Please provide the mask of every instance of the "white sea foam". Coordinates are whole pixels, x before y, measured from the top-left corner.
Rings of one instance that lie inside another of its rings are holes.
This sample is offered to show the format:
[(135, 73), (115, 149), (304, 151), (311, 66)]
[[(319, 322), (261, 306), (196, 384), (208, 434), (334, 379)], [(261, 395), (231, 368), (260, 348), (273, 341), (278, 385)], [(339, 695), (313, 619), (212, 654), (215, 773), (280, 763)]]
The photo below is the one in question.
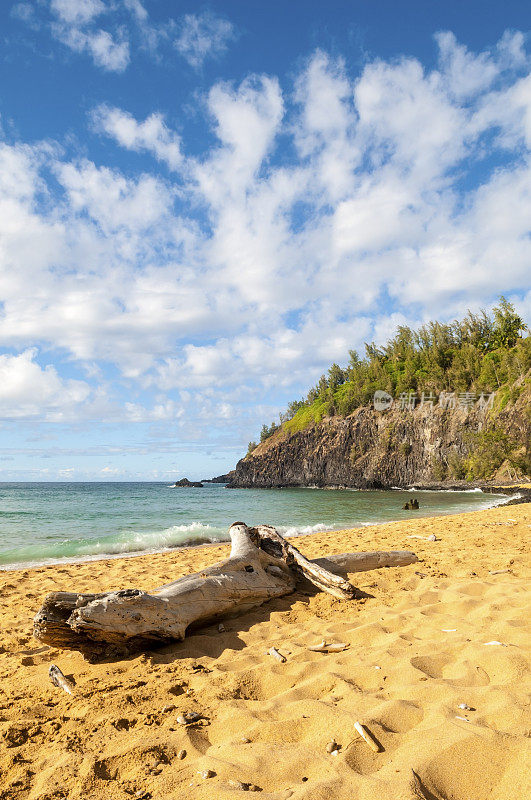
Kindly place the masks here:
[(79, 556), (101, 554), (117, 554), (150, 550), (163, 550), (186, 545), (193, 544), (224, 541), (228, 539), (227, 531), (201, 522), (193, 522), (189, 524), (177, 525), (155, 532), (123, 532), (113, 540), (99, 540), (80, 548), (78, 552)]
[(160, 531), (140, 533), (124, 532), (114, 539), (98, 540), (79, 548), (77, 552), (61, 557), (43, 557), (35, 560), (16, 562), (0, 566), (0, 571), (18, 569), (24, 569), (41, 566), (88, 562), (98, 560), (138, 556), (167, 551), (174, 548), (229, 541), (227, 530), (197, 522), (185, 525), (176, 525)]
[(313, 533), (328, 531), (336, 529), (338, 527), (334, 523), (330, 524), (318, 523), (314, 525), (290, 526), (275, 526), (279, 532), (284, 536), (290, 537), (291, 536), (300, 536), (309, 535)]
[(483, 490), (481, 488), (459, 489), (452, 488), (444, 489), (418, 488), (414, 486), (405, 488), (401, 487), (394, 487), (393, 485), (392, 489), (399, 489), (405, 492), (427, 492), (439, 494), (440, 493), (457, 493), (461, 494), (470, 493), (483, 493)]
[(487, 508), (495, 507), (504, 505), (508, 503), (512, 500), (519, 499), (523, 496), (521, 493), (517, 493), (513, 495), (507, 495), (502, 499), (498, 496), (493, 500), (488, 502)]

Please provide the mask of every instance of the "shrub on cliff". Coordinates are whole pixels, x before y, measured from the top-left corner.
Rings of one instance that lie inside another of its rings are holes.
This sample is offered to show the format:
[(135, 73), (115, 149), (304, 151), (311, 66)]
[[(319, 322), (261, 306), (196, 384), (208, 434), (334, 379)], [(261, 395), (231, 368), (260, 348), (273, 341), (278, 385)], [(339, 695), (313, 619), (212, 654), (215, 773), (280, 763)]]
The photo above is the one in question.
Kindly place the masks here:
[(287, 430), (292, 433), (320, 420), (326, 414), (348, 415), (357, 408), (370, 403), (376, 390), (384, 390), (396, 398), (402, 393), (412, 391), (438, 394), (442, 392), (491, 392), (514, 382), (531, 368), (531, 337), (521, 338), (527, 328), (510, 303), (502, 296), (498, 305), (490, 316), (485, 311), (475, 314), (469, 311), (463, 320), (449, 323), (430, 322), (415, 331), (406, 326), (400, 326), (394, 338), (381, 348), (372, 343), (365, 345), (365, 358), (361, 359), (355, 351), (350, 351), (350, 363), (344, 370), (335, 363), (309, 392), (306, 400), (290, 405), (289, 419), (281, 418)]

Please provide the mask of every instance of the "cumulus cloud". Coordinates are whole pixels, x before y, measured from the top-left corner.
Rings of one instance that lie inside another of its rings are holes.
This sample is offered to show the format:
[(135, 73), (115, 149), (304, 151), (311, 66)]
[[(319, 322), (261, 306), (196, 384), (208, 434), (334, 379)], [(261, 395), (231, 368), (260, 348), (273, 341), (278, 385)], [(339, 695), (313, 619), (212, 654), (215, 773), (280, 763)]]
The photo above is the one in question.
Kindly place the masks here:
[(181, 19), (179, 35), (174, 42), (175, 47), (184, 59), (194, 68), (200, 68), (206, 60), (218, 58), (227, 51), (228, 44), (236, 38), (235, 28), (231, 22), (210, 12), (204, 12), (198, 15), (187, 14)]
[[(121, 398), (100, 399), (101, 417), (187, 426), (190, 436), (201, 439), (209, 416), (222, 429), (238, 417), (250, 435), (258, 415), (309, 387), (332, 361), (344, 362), (348, 349), (388, 337), (393, 322), (415, 324), (430, 317), (451, 318), (468, 306), (490, 305), (501, 292), (513, 297), (525, 313), (530, 256), (531, 180), (529, 149), (531, 142), (530, 76), (521, 34), (511, 33), (489, 52), (475, 54), (463, 48), (451, 34), (439, 34), (440, 61), (431, 71), (412, 58), (370, 62), (353, 78), (346, 63), (318, 50), (302, 66), (292, 85), (283, 88), (275, 76), (250, 76), (238, 84), (218, 82), (204, 95), (205, 122), (215, 141), (204, 153), (188, 155), (186, 141), (155, 108), (146, 119), (136, 120), (127, 110), (101, 105), (92, 116), (93, 127), (125, 149), (155, 156), (149, 170), (133, 174), (60, 153), (56, 147), (0, 144), (0, 336), (5, 345), (25, 355), (24, 369), (50, 387), (44, 416), (65, 383), (65, 396), (77, 396), (59, 366), (49, 375), (29, 349), (38, 344), (73, 360), (95, 387), (100, 379), (92, 364), (112, 372), (111, 384), (120, 388)], [(90, 415), (96, 406), (89, 395), (79, 401)], [(82, 11), (97, 21), (97, 2)], [(466, 76), (459, 92), (458, 73)]]
[(62, 380), (54, 367), (49, 365), (42, 369), (36, 361), (37, 350), (33, 348), (16, 355), (0, 355), (0, 417), (13, 419), (42, 417), (59, 421), (65, 416), (69, 416), (71, 411), (86, 401), (90, 393), (90, 388), (85, 382), (77, 380)]
[(137, 235), (156, 224), (171, 208), (171, 192), (160, 180), (153, 176), (144, 174), (137, 179), (128, 179), (118, 172), (105, 167), (96, 167), (92, 162), (84, 161), (80, 163), (58, 164), (56, 170), (58, 179), (66, 191), (70, 206), (76, 212), (84, 212), (99, 226), (103, 233), (109, 234), (123, 228)]
[(166, 126), (163, 116), (159, 113), (154, 113), (140, 123), (130, 114), (117, 108), (103, 105), (94, 111), (92, 119), (96, 130), (106, 134), (115, 139), (118, 144), (124, 148), (138, 152), (145, 151), (150, 152), (160, 161), (166, 163), (169, 168), (175, 170), (183, 163), (180, 138)]
[(105, 29), (95, 27), (95, 21), (110, 11), (109, 7), (101, 0), (50, 0), (50, 11), (52, 19), (50, 28), (54, 36), (73, 51), (80, 53), (86, 52), (91, 56), (96, 66), (100, 67), (107, 71), (122, 72), (127, 68), (130, 58), (129, 41), (121, 28), (111, 32)]

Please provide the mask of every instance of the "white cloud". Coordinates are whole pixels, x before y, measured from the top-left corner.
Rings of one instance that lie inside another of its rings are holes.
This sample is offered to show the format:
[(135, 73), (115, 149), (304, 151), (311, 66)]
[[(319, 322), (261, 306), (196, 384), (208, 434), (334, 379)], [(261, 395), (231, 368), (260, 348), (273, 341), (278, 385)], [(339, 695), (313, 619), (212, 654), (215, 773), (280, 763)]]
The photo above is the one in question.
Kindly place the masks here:
[(149, 15), (146, 9), (139, 0), (123, 0), (125, 6), (128, 10), (132, 12), (139, 22), (143, 23), (147, 21)]
[(24, 1), (13, 4), (10, 16), (26, 24), (32, 30), (48, 30), (54, 38), (74, 52), (89, 55), (96, 66), (110, 72), (124, 72), (131, 60), (132, 51), (148, 53), (158, 61), (161, 56), (161, 47), (172, 48), (174, 55), (176, 50), (194, 69), (200, 68), (207, 59), (217, 59), (227, 51), (229, 43), (237, 38), (236, 29), (230, 21), (209, 11), (196, 14), (186, 14), (177, 20), (170, 17), (164, 21), (152, 23), (146, 6), (139, 0), (41, 0), (34, 4)]
[(459, 100), (463, 100), (472, 97), (489, 88), (500, 75), (505, 71), (525, 66), (526, 60), (523, 35), (519, 32), (505, 32), (494, 51), (488, 51), (478, 54), (473, 53), (457, 41), (455, 35), (449, 31), (444, 31), (436, 34), (435, 38), (439, 47), (439, 58), (442, 80), (450, 94)]
[(86, 24), (102, 14), (107, 10), (105, 4), (100, 0), (51, 0), (50, 5), (51, 11), (64, 23), (77, 26)]
[(95, 129), (115, 139), (118, 144), (127, 149), (139, 152), (144, 151), (150, 152), (159, 160), (167, 164), (170, 169), (176, 169), (183, 163), (180, 138), (166, 126), (163, 116), (158, 113), (153, 113), (141, 123), (137, 122), (132, 115), (119, 109), (103, 105), (97, 108), (93, 114)]
[(118, 172), (104, 167), (97, 167), (91, 162), (85, 161), (78, 164), (71, 163), (58, 165), (57, 172), (58, 179), (67, 192), (71, 207), (74, 212), (86, 212), (101, 228), (107, 234), (125, 228), (137, 235), (156, 224), (165, 214), (169, 213), (172, 201), (171, 193), (162, 181), (150, 175), (141, 175), (137, 180), (128, 180)]
[(228, 197), (234, 200), (243, 199), (249, 188), (256, 189), (258, 174), (271, 150), (276, 136), (279, 132), (283, 113), (283, 102), (278, 80), (263, 76), (245, 79), (235, 91), (229, 84), (216, 84), (209, 92), (207, 103), (221, 147), (214, 148), (205, 160), (191, 165), (201, 198), (218, 210), (225, 208)]
[(120, 33), (115, 37), (107, 31), (99, 29), (87, 32), (74, 25), (70, 26), (56, 23), (53, 27), (54, 35), (73, 51), (80, 53), (87, 52), (92, 56), (95, 65), (112, 72), (123, 72), (128, 66), (130, 59), (129, 41), (123, 39)]
[(439, 58), (444, 78), (453, 96), (460, 99), (464, 99), (475, 94), (479, 91), (486, 89), (493, 83), (499, 72), (497, 65), (493, 61), (490, 53), (482, 53), (478, 55), (470, 52), (465, 46), (458, 43), (454, 34), (447, 30), (436, 35), (440, 53)]
[[(240, 416), (249, 427), (256, 421), (247, 406), (271, 409), (280, 396), (307, 388), (332, 361), (344, 362), (348, 349), (388, 334), (395, 321), (419, 322), (429, 317), (451, 318), (468, 306), (489, 305), (500, 292), (519, 297), (527, 287), (530, 257), (531, 177), (527, 148), (531, 143), (531, 101), (521, 38), (514, 33), (490, 51), (474, 56), (449, 36), (443, 37), (441, 64), (429, 72), (413, 59), (370, 62), (356, 79), (350, 78), (346, 64), (318, 51), (304, 65), (293, 86), (282, 89), (275, 76), (250, 76), (239, 84), (217, 83), (207, 92), (203, 108), (214, 142), (202, 155), (187, 156), (186, 144), (157, 111), (140, 121), (121, 109), (101, 105), (93, 115), (94, 127), (128, 150), (150, 154), (173, 171), (162, 178), (156, 164), (134, 177), (87, 159), (70, 158), (51, 147), (0, 144), (0, 339), (18, 353), (39, 344), (72, 359), (103, 392), (79, 402), (83, 415), (138, 422), (186, 425), (195, 438), (203, 436), (209, 413), (221, 427)], [(59, 366), (49, 375), (29, 356), (28, 374), (51, 387), (42, 414), (49, 414), (58, 380), (70, 387)], [(466, 76), (466, 94), (455, 90), (458, 70)], [(119, 400), (106, 383), (119, 387)]]
[(0, 355), (0, 417), (18, 419), (22, 418), (43, 417), (59, 422), (65, 415), (69, 416), (74, 409), (87, 400), (91, 388), (84, 382), (76, 380), (62, 380), (53, 366), (46, 366), (43, 370), (35, 360), (37, 353), (36, 349), (28, 349), (18, 355)]
[(210, 58), (217, 58), (225, 53), (229, 43), (236, 38), (235, 29), (231, 22), (210, 12), (204, 12), (198, 15), (187, 14), (181, 19), (179, 36), (175, 40), (174, 45), (178, 51), (192, 67), (199, 68), (203, 65), (204, 61)]
[[(33, 30), (48, 29), (54, 38), (76, 53), (83, 53), (89, 55), (96, 66), (111, 72), (124, 72), (130, 61), (130, 32), (115, 14), (120, 6), (100, 0), (42, 0), (37, 4), (21, 2), (14, 5), (11, 12), (12, 16), (22, 21)], [(124, 6), (139, 27), (146, 28), (146, 35), (150, 33), (145, 10), (138, 0), (124, 0)]]

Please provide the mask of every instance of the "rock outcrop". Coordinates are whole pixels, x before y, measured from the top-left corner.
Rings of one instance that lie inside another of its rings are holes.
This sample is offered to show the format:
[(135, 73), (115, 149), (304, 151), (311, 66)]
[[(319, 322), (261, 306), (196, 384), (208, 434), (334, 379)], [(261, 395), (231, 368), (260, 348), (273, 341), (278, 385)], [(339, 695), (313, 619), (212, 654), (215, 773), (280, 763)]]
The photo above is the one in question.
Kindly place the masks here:
[(187, 478), (183, 478), (175, 483), (172, 488), (203, 488), (203, 483), (198, 481), (191, 481)]
[[(381, 488), (456, 481), (461, 476), (459, 470), (470, 450), (470, 433), (481, 432), (487, 424), (491, 410), (457, 406), (452, 409), (426, 406), (402, 410), (396, 406), (384, 411), (377, 411), (372, 407), (360, 407), (347, 417), (333, 416), (291, 435), (283, 427), (238, 463), (228, 486), (262, 488), (308, 486), (328, 487)], [(529, 441), (529, 418), (530, 394), (528, 389), (496, 416), (496, 424), (524, 447)]]
[(229, 473), (214, 477), (210, 479), (205, 479), (204, 482), (215, 483), (230, 483), (231, 480), (234, 474), (234, 471), (230, 471)]

